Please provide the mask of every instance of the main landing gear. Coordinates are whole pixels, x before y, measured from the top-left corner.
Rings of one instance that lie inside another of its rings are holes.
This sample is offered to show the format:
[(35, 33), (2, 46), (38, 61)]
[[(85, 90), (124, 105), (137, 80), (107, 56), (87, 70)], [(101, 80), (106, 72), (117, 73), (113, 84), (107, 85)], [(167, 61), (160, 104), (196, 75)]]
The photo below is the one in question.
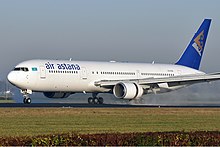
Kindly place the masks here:
[(88, 99), (88, 103), (91, 104), (103, 104), (104, 100), (102, 97), (97, 97), (98, 93), (93, 93), (91, 98), (90, 96)]
[(22, 93), (24, 98), (23, 101), (24, 104), (30, 104), (31, 102), (31, 97), (30, 99), (29, 94), (32, 94), (32, 91), (30, 90), (21, 90), (21, 94)]

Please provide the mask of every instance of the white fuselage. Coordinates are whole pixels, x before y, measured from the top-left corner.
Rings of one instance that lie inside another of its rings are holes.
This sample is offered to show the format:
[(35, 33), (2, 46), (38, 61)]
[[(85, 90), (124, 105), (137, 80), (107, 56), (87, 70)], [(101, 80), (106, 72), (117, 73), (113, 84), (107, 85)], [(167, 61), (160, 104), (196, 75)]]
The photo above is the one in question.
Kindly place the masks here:
[[(57, 60), (30, 60), (21, 63), (16, 66), (14, 70), (9, 73), (8, 78), (10, 82), (21, 89), (26, 89), (34, 91), (43, 92), (89, 92), (94, 93), (110, 92), (110, 89), (102, 87), (96, 86), (94, 83), (98, 81), (105, 80), (115, 80), (138, 79), (153, 78), (168, 77), (184, 75), (203, 74), (201, 71), (190, 68), (184, 66), (168, 64), (154, 64), (138, 63), (116, 62), (101, 62), (79, 61)], [(170, 90), (174, 90), (185, 86), (186, 85), (181, 85), (170, 88)], [(27, 71), (23, 69), (19, 71), (19, 68), (26, 68), (29, 70)]]

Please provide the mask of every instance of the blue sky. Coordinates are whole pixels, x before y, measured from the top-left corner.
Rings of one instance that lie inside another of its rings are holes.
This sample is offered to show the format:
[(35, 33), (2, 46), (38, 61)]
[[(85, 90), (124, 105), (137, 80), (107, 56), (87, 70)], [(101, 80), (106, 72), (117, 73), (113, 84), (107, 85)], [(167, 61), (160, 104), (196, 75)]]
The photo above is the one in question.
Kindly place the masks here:
[(201, 70), (208, 72), (220, 71), (219, 60), (220, 50), (218, 46), (220, 35), (220, 0), (186, 0), (182, 1), (172, 0), (86, 0), (40, 0), (36, 1), (22, 0), (18, 1), (12, 0), (0, 0), (0, 58), (0, 78), (4, 80), (7, 74), (15, 65), (24, 60), (41, 58), (44, 59), (58, 59), (91, 60), (106, 61), (113, 60), (120, 61), (141, 62), (174, 63), (182, 53), (204, 18), (213, 18), (201, 66)]

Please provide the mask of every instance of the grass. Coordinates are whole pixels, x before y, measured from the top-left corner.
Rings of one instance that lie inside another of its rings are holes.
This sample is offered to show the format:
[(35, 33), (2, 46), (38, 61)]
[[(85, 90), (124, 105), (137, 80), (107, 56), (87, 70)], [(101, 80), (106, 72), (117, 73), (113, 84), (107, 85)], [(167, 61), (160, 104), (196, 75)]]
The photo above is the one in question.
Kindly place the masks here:
[(94, 109), (90, 108), (0, 108), (0, 136), (33, 136), (45, 134), (58, 133), (72, 132), (85, 134), (86, 133), (97, 133), (120, 132), (154, 132), (161, 131), (159, 132), (170, 131), (219, 131), (220, 129), (220, 109), (199, 108), (195, 109), (187, 108), (134, 108), (109, 108), (98, 108)]
[(15, 101), (13, 100), (0, 100), (0, 103), (15, 103)]

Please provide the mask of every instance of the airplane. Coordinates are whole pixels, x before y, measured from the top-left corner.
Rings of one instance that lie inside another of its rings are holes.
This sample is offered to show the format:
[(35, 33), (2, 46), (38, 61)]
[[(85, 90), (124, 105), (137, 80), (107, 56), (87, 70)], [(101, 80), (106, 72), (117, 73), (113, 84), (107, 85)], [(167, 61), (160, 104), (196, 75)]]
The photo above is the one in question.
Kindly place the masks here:
[(169, 92), (175, 90), (197, 83), (214, 81), (216, 80), (220, 80), (220, 73), (215, 73), (207, 74), (199, 70), (200, 65), (209, 29), (211, 23), (211, 19), (204, 19), (204, 20), (185, 50), (179, 59), (175, 64), (135, 63), (120, 62), (112, 61), (108, 62), (88, 61), (57, 60), (31, 60), (25, 61), (19, 64), (8, 74), (7, 78), (9, 82), (19, 88), (24, 97), (23, 102), (27, 104), (31, 104), (31, 99), (29, 95), (35, 92), (43, 92), (44, 96), (51, 98), (65, 98), (75, 93), (92, 93), (92, 97), (88, 97), (88, 104), (103, 104), (104, 102), (103, 98), (96, 96), (100, 93), (111, 93), (117, 98), (127, 100), (132, 100), (141, 98), (144, 94), (153, 94)]

